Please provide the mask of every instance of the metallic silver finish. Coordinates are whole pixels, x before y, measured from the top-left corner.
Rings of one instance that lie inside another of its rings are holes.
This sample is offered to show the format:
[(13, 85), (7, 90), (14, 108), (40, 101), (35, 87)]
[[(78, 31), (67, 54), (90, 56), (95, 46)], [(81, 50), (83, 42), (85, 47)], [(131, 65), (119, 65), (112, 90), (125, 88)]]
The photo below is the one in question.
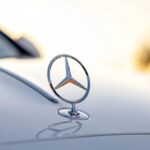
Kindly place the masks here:
[[(136, 149), (141, 150), (141, 149), (148, 150), (150, 149), (150, 144), (149, 140), (150, 134), (150, 108), (149, 110), (150, 102), (150, 93), (141, 90), (143, 87), (132, 88), (131, 84), (118, 84), (119, 79), (115, 77), (114, 82), (108, 84), (106, 79), (95, 77), (99, 75), (97, 68), (95, 68), (92, 73), (94, 77), (92, 83), (93, 87), (86, 103), (80, 103), (80, 109), (89, 113), (92, 117), (87, 121), (80, 121), (83, 127), (74, 134), (71, 133), (73, 129), (58, 133), (55, 137), (50, 136), (56, 133), (52, 131), (46, 131), (39, 136), (39, 139), (35, 138), (35, 134), (45, 128), (55, 123), (66, 121), (66, 119), (57, 114), (56, 109), (63, 107), (68, 107), (63, 103), (59, 103), (57, 104), (51, 103), (43, 96), (28, 86), (23, 82), (14, 78), (10, 75), (0, 71), (0, 91), (1, 95), (0, 100), (0, 115), (1, 120), (0, 129), (0, 149), (15, 150), (34, 149), (38, 150), (39, 149), (59, 149), (93, 149), (88, 145), (95, 145), (95, 149), (99, 150), (102, 146), (107, 150), (111, 148), (111, 150), (125, 149), (130, 150)], [(60, 127), (57, 126), (56, 129), (63, 129), (69, 127), (69, 123)], [(42, 83), (46, 82), (48, 80), (41, 75)], [(50, 87), (41, 87), (46, 90)], [(41, 72), (41, 68), (39, 68), (39, 75)], [(134, 81), (129, 79), (128, 83), (130, 82)], [(101, 72), (103, 75), (107, 72)], [(71, 71), (73, 69), (70, 64)], [(126, 74), (122, 77), (122, 78), (126, 77)], [(73, 73), (71, 74), (75, 77)], [(60, 135), (63, 137), (58, 137)], [(68, 61), (70, 63), (69, 58)]]
[(61, 87), (70, 82), (71, 83), (85, 90), (87, 89), (80, 83), (75, 79), (72, 77), (69, 65), (67, 57), (65, 57), (65, 62), (66, 72), (66, 76), (55, 88), (55, 90), (59, 89)]
[[(49, 64), (47, 72), (48, 81), (50, 86), (55, 94), (61, 99), (66, 102), (72, 104), (72, 108), (71, 109), (69, 108), (65, 109), (65, 111), (64, 111), (61, 109), (58, 110), (58, 113), (65, 117), (69, 118), (74, 119), (84, 120), (89, 118), (89, 115), (81, 111), (78, 111), (75, 106), (75, 104), (80, 102), (84, 100), (88, 95), (90, 90), (90, 79), (87, 71), (81, 62), (75, 58), (69, 55), (63, 54), (61, 55), (59, 55), (53, 58)], [(64, 79), (56, 86), (54, 87), (51, 80), (51, 68), (53, 64), (57, 59), (61, 58), (64, 57), (65, 59), (65, 65), (66, 75)], [(66, 99), (60, 95), (56, 90), (60, 88), (69, 83), (71, 83), (80, 88), (86, 91), (84, 95), (79, 99), (72, 101)], [(79, 82), (75, 79), (72, 76), (67, 57), (68, 58), (72, 59), (79, 63), (82, 68), (84, 71), (86, 75), (87, 81), (87, 87), (86, 87)]]
[(86, 114), (88, 113), (81, 111), (83, 110), (78, 110), (75, 112), (72, 111), (72, 108), (60, 108), (58, 111), (59, 114), (64, 117), (69, 118), (73, 120), (88, 120), (89, 118), (89, 114)]

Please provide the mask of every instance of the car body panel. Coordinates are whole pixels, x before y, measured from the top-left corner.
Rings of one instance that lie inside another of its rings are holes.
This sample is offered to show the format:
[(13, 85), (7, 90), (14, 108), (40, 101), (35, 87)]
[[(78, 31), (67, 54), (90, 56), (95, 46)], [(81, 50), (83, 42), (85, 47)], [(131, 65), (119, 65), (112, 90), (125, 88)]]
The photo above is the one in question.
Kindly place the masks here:
[[(0, 131), (1, 129), (0, 141), (0, 145), (9, 145), (9, 143), (14, 143), (12, 144), (23, 142), (50, 140), (64, 139), (85, 137), (106, 135), (108, 136), (113, 134), (116, 135), (132, 135), (136, 136), (141, 135), (148, 135), (150, 132), (149, 127), (150, 123), (149, 114), (150, 116), (150, 111), (149, 107), (150, 103), (150, 95), (147, 93), (140, 92), (140, 88), (136, 90), (131, 87), (122, 86), (115, 84), (107, 84), (104, 82), (97, 81), (95, 82), (92, 78), (92, 85), (91, 92), (88, 98), (76, 107), (90, 114), (90, 119), (85, 121), (71, 121), (59, 115), (57, 111), (59, 107), (63, 107), (70, 106), (60, 101), (56, 104), (53, 103), (47, 100), (48, 99), (30, 87), (20, 80), (14, 78), (8, 74), (4, 72), (6, 71), (0, 73), (1, 81), (0, 87), (1, 93), (1, 107), (0, 112), (1, 120)], [(68, 128), (69, 125), (72, 128)]]
[(57, 141), (55, 140), (51, 141), (47, 140), (34, 142), (22, 143), (11, 144), (5, 145), (1, 145), (0, 148), (4, 150), (19, 150), (34, 149), (39, 150), (43, 149), (46, 150), (53, 149), (57, 150), (64, 149), (69, 149), (73, 150), (80, 149), (85, 149), (104, 150), (114, 150), (118, 149), (125, 150), (134, 150), (132, 149), (139, 150), (143, 149), (145, 150), (149, 150), (150, 146), (150, 144), (149, 140), (150, 136), (109, 136), (107, 137), (93, 137), (81, 138), (58, 140)]

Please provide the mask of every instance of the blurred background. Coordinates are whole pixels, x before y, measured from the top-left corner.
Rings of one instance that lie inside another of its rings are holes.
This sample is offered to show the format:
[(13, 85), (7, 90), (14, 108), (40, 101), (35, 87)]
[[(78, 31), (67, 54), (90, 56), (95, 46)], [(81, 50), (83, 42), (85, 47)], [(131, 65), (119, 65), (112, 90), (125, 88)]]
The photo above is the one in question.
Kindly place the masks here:
[[(27, 38), (37, 49), (40, 57), (31, 61), (11, 59), (0, 60), (0, 65), (10, 69), (17, 68), (19, 73), (23, 75), (23, 71), (27, 74), (27, 78), (30, 78), (35, 73), (34, 79), (41, 78), (41, 74), (46, 73), (47, 66), (50, 59), (51, 59), (56, 55), (64, 53), (72, 55), (76, 57), (84, 63), (91, 74), (95, 67), (98, 73), (94, 75), (109, 82), (109, 81), (123, 83), (132, 83), (135, 87), (139, 86), (148, 87), (150, 82), (149, 76), (150, 64), (150, 0), (75, 0), (77, 1), (69, 0), (6, 0), (4, 1), (0, 0), (0, 29), (14, 40), (16, 40), (23, 36)], [(36, 69), (40, 69), (40, 68), (44, 70), (37, 74)], [(37, 63), (39, 65), (33, 65), (33, 62)]]

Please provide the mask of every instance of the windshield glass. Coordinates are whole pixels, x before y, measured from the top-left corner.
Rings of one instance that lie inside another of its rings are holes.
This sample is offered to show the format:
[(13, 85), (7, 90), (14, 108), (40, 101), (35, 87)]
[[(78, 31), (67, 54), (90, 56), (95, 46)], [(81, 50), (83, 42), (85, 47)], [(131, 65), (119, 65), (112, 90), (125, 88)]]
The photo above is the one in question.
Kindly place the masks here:
[(1, 33), (0, 35), (0, 58), (11, 57), (18, 57), (19, 56), (19, 52), (17, 48), (9, 41), (7, 40), (9, 39), (5, 38)]

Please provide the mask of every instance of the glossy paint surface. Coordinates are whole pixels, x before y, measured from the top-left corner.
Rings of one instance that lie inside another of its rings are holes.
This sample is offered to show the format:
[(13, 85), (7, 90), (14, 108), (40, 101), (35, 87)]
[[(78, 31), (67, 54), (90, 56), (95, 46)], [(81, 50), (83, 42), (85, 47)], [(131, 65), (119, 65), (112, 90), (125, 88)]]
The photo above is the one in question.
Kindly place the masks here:
[(110, 84), (102, 82), (92, 80), (92, 85), (91, 92), (88, 98), (83, 102), (77, 105), (77, 108), (85, 111), (90, 114), (90, 119), (86, 121), (76, 121), (68, 120), (60, 116), (57, 111), (60, 107), (70, 107), (64, 103), (60, 102), (56, 104), (49, 101), (44, 97), (40, 94), (20, 81), (0, 71), (0, 89), (1, 93), (0, 104), (0, 116), (1, 120), (0, 129), (0, 142), (1, 146), (5, 145), (21, 143), (28, 143), (32, 141), (36, 142), (48, 140), (66, 139), (75, 138), (106, 135), (107, 136), (113, 134), (123, 134), (128, 135), (133, 133), (136, 138), (136, 134), (143, 134), (140, 138), (146, 138), (150, 136), (144, 137), (144, 134), (149, 134), (150, 130), (149, 126), (150, 124), (150, 118), (149, 120), (150, 110), (149, 108), (150, 104), (150, 95), (139, 90), (124, 86)]

